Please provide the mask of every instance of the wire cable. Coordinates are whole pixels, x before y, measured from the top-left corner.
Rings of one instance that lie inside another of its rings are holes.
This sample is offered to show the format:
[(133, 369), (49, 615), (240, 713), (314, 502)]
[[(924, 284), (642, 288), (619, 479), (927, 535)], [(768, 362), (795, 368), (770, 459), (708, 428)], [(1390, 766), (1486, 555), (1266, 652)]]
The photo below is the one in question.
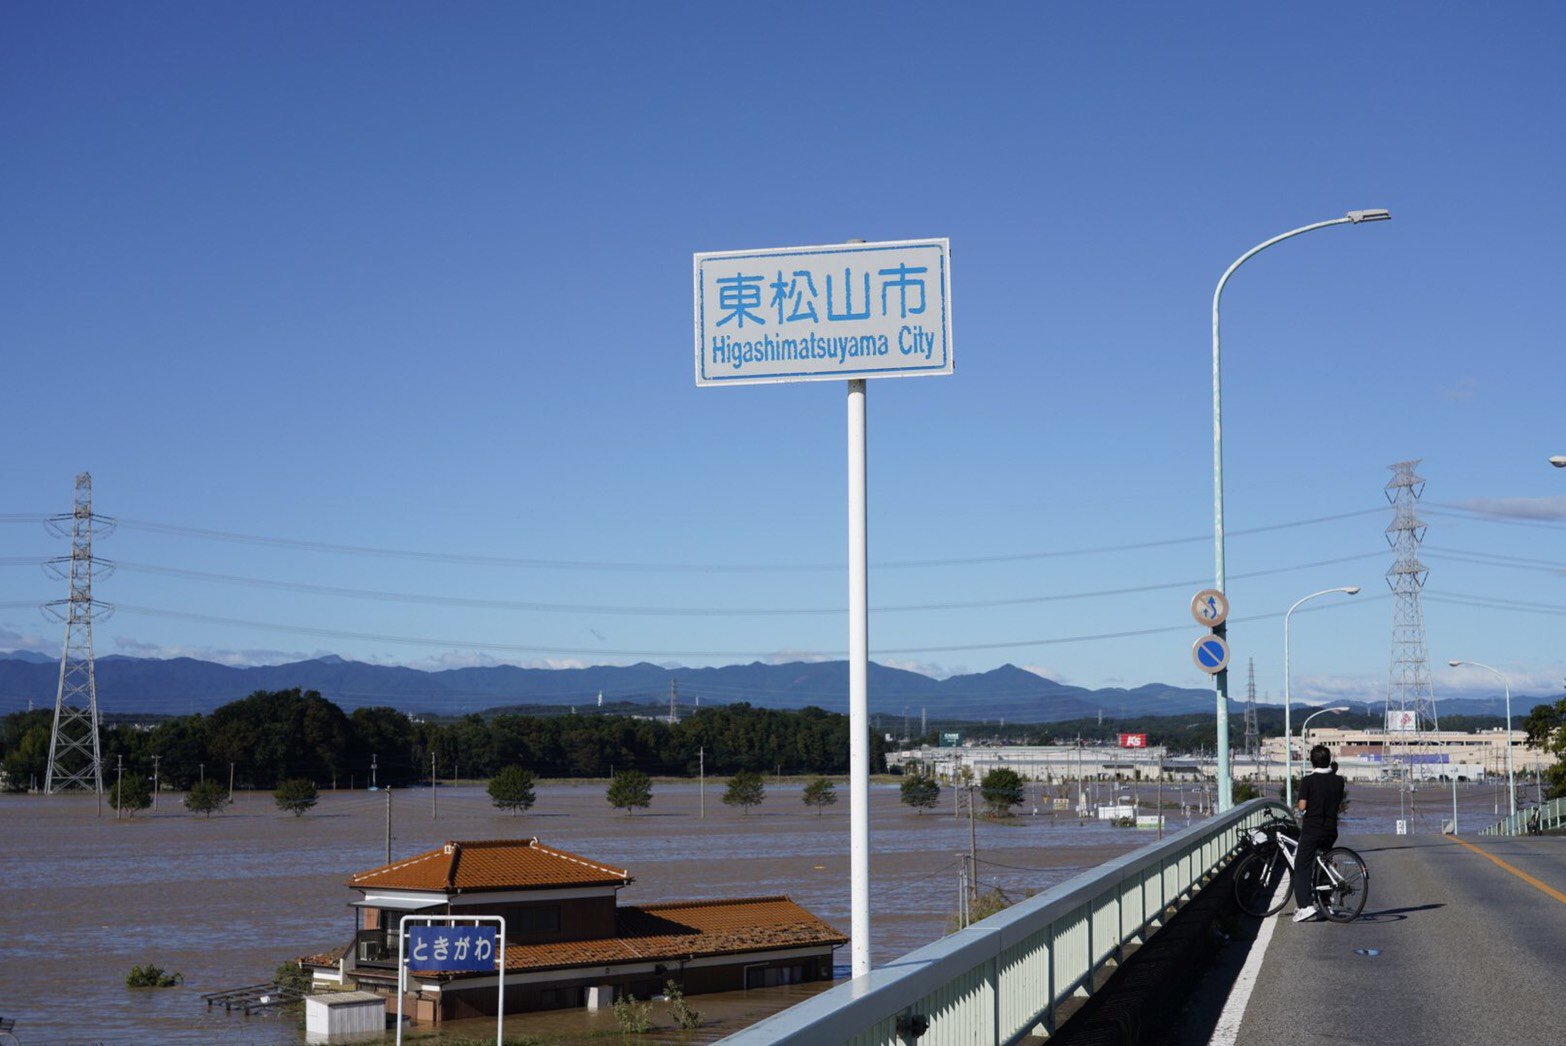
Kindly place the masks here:
[[(121, 571), (308, 594), (401, 603), (531, 612), (664, 617), (693, 616), (822, 616), (844, 614), (846, 606), (795, 608), (680, 607), (553, 603), (432, 595), (314, 584), (217, 573), (116, 560), (116, 568)], [(1209, 582), (1203, 577), (1146, 585), (1078, 592), (937, 603), (892, 604), (871, 607), (874, 613), (896, 613), (980, 609), (1030, 605), (1179, 589)], [(1379, 551), (1230, 575), (1232, 580), (1245, 580), (1386, 556), (1386, 552)], [(39, 562), (18, 558), (17, 563)]]
[[(761, 573), (835, 571), (845, 569), (842, 562), (819, 564), (685, 564), (543, 559), (422, 551), (277, 537), (186, 526), (120, 517), (119, 526), (133, 530), (202, 539), (326, 553), (482, 566), (585, 571), (612, 571), (666, 573)], [(880, 561), (871, 565), (883, 570), (978, 565), (1150, 549), (1212, 540), (1210, 535), (1204, 535), (1071, 549), (934, 559)], [(1234, 537), (1271, 532), (1387, 512), (1384, 506), (1250, 528), (1230, 529), (1227, 535)]]

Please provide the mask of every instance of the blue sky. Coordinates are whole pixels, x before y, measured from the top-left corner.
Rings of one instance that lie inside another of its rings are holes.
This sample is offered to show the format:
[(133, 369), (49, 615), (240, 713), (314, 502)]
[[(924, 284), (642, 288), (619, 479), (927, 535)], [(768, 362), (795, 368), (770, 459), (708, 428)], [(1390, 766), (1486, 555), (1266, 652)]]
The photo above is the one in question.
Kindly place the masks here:
[[(1297, 693), (1370, 697), (1385, 689), (1391, 616), (1383, 491), (1387, 463), (1420, 456), (1431, 510), (1427, 619), (1438, 693), (1493, 689), (1443, 667), (1449, 656), (1490, 662), (1541, 694), (1566, 677), (1566, 474), (1545, 463), (1566, 448), (1560, 369), (1564, 14), (1543, 2), (1494, 11), (1422, 5), (898, 5), (29, 5), (12, 8), (0, 43), (6, 447), (0, 529), (0, 645), (58, 650), (59, 630), (23, 604), (65, 595), (29, 561), (67, 551), (28, 516), (67, 510), (76, 471), (93, 471), (98, 509), (126, 522), (99, 550), (124, 565), (97, 590), (122, 610), (97, 629), (98, 653), (193, 654), (242, 662), (326, 653), (408, 664), (660, 662), (695, 664), (840, 654), (846, 645), (844, 393), (837, 383), (695, 389), (691, 369), (692, 252), (942, 235), (951, 239), (955, 375), (870, 383), (872, 657), (941, 674), (1016, 663), (1077, 684), (1204, 683), (1189, 661), (1188, 597), (1212, 571), (1208, 302), (1219, 273), (1253, 243), (1356, 207), (1389, 207), (1393, 222), (1316, 231), (1259, 256), (1231, 281), (1224, 309), (1227, 507), (1235, 656), (1256, 658), (1259, 688), (1281, 691), (1281, 610), (1315, 588), (1360, 583), (1365, 594), (1295, 619)], [(196, 530), (436, 554), (417, 558), (201, 537)], [(256, 585), (256, 581), (418, 597), (394, 599)]]

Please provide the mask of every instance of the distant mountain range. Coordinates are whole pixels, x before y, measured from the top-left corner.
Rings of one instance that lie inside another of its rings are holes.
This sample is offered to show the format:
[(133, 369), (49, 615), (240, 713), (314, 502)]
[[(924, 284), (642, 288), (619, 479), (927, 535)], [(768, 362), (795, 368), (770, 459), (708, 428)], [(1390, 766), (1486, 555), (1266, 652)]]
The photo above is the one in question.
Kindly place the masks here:
[[(95, 674), (102, 713), (202, 713), (258, 690), (313, 689), (345, 708), (385, 704), (414, 714), (457, 715), (515, 706), (595, 707), (601, 693), (605, 704), (654, 703), (666, 709), (672, 689), (681, 708), (746, 701), (757, 707), (796, 708), (813, 705), (832, 711), (847, 711), (847, 663), (843, 661), (744, 664), (712, 668), (670, 668), (647, 663), (567, 669), (537, 669), (496, 666), (429, 671), (356, 662), (332, 656), (280, 665), (237, 667), (187, 658), (153, 659), (112, 655), (97, 659)], [(1051, 722), (1103, 715), (1105, 719), (1132, 720), (1147, 716), (1212, 713), (1213, 691), (1153, 684), (1132, 688), (1091, 689), (1061, 684), (1008, 664), (991, 671), (940, 679), (872, 663), (869, 674), (870, 709), (885, 716), (942, 719)], [(29, 651), (0, 654), (0, 712), (52, 705), (57, 685), (57, 658)], [(1445, 714), (1498, 715), (1504, 710), (1500, 699), (1444, 699), (1437, 708)], [(1523, 715), (1541, 699), (1513, 698), (1514, 715)], [(1380, 700), (1340, 702), (1360, 711), (1380, 708)]]

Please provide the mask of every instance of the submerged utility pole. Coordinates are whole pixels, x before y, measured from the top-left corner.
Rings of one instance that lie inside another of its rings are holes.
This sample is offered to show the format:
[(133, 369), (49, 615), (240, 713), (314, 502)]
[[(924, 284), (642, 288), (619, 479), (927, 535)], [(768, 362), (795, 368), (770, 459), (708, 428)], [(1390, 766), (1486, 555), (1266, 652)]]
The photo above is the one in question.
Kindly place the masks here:
[(385, 863), (390, 865), (392, 850), (392, 790), (389, 786), (385, 791)]
[(699, 748), (699, 790), (700, 818), (704, 820), (705, 816), (705, 793), (704, 786), (705, 782), (704, 759), (704, 746)]
[(431, 753), (431, 769), (430, 778), (431, 782), (432, 820), (438, 820), (437, 794), (438, 788), (438, 783), (436, 775), (436, 756), (433, 750)]
[(123, 755), (117, 755), (115, 805), (115, 820), (121, 819), (124, 804), (123, 785)]
[(153, 754), (152, 759), (154, 766), (152, 797), (152, 808), (155, 813), (157, 809), (159, 785), (159, 763), (161, 756)]

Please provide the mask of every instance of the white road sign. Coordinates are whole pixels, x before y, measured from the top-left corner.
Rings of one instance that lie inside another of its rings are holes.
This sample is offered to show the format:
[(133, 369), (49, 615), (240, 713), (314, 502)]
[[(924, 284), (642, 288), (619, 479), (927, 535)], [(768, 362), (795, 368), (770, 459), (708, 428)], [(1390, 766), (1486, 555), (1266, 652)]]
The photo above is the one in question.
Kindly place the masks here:
[(1230, 608), (1226, 595), (1215, 589), (1204, 589), (1193, 596), (1190, 607), (1193, 618), (1198, 624), (1210, 627), (1217, 627), (1226, 620)]
[(694, 256), (695, 376), (697, 386), (952, 374), (949, 242), (945, 238), (743, 251), (699, 253)]

